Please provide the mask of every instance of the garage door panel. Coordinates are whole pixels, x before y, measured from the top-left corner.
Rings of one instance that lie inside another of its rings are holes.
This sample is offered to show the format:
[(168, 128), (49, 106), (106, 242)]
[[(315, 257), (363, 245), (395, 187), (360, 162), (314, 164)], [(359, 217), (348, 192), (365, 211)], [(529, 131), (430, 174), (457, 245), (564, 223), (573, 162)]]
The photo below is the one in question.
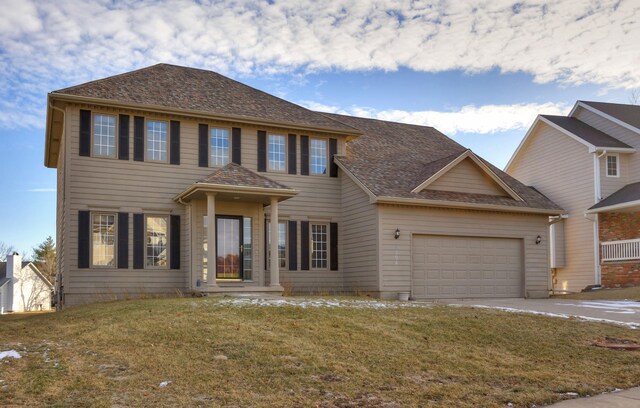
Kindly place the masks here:
[(520, 239), (414, 235), (412, 253), (412, 289), (414, 298), (510, 297), (521, 297), (523, 284), (522, 261), (522, 243)]

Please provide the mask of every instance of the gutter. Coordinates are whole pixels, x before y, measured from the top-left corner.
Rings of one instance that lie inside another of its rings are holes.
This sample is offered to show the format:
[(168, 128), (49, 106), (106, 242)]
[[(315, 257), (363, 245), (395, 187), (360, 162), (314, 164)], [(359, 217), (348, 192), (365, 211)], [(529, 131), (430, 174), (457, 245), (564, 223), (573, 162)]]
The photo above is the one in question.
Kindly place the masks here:
[(420, 199), (410, 198), (403, 198), (384, 196), (380, 196), (371, 202), (382, 204), (401, 204), (419, 206), (447, 208), (474, 210), (490, 210), (502, 212), (510, 212), (535, 214), (558, 215), (564, 214), (564, 210), (542, 209), (538, 208), (520, 207), (515, 207), (491, 204), (481, 204), (439, 200)]

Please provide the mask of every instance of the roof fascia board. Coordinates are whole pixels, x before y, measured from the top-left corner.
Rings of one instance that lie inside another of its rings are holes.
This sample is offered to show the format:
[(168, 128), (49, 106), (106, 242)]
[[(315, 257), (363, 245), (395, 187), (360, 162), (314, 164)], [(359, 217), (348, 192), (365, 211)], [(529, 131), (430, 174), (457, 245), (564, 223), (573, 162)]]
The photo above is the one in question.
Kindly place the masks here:
[(597, 213), (613, 211), (623, 209), (632, 208), (630, 207), (640, 206), (640, 200), (636, 200), (612, 205), (587, 210), (585, 214), (593, 214)]
[(370, 202), (373, 203), (378, 197), (370, 190), (351, 172), (345, 167), (343, 163), (341, 163), (338, 157), (334, 157), (334, 161), (343, 172), (349, 176), (354, 182), (358, 186), (370, 197)]
[(362, 132), (354, 128), (352, 133), (343, 129), (335, 129), (327, 127), (303, 125), (292, 123), (280, 122), (234, 115), (218, 115), (203, 111), (178, 108), (169, 108), (165, 106), (122, 102), (114, 100), (88, 97), (74, 95), (60, 94), (53, 92), (48, 95), (53, 99), (68, 102), (101, 105), (105, 105), (115, 107), (150, 111), (157, 113), (170, 114), (196, 118), (202, 118), (226, 121), (234, 121), (244, 123), (267, 126), (274, 126), (309, 131), (315, 131), (336, 134), (346, 136), (357, 136), (362, 135)]
[(421, 199), (381, 196), (374, 201), (378, 204), (393, 204), (408, 205), (430, 207), (436, 207), (460, 209), (481, 210), (488, 210), (506, 212), (526, 213), (552, 215), (561, 215), (567, 213), (563, 210), (544, 209), (523, 207), (517, 207), (487, 204), (468, 203), (452, 201)]
[(475, 163), (496, 183), (508, 194), (514, 199), (520, 201), (524, 201), (516, 192), (503, 181), (481, 160), (471, 150), (467, 150), (456, 158), (446, 166), (415, 188), (411, 193), (418, 193), (441, 177), (466, 158), (470, 158)]
[(33, 262), (31, 262), (26, 266), (28, 267), (42, 280), (51, 288), (53, 288), (53, 286), (50, 282), (44, 275), (42, 272), (40, 272)]
[(540, 120), (540, 115), (538, 115), (527, 132), (522, 140), (509, 160), (507, 164), (504, 169), (504, 171), (508, 173), (509, 170), (515, 159), (518, 155), (535, 128), (538, 124)]
[(197, 182), (192, 185), (181, 193), (174, 197), (174, 201), (179, 202), (198, 190), (216, 192), (227, 192), (250, 193), (268, 196), (289, 198), (297, 195), (299, 191), (287, 189), (265, 188), (219, 184), (207, 183), (201, 183)]
[(573, 116), (578, 107), (583, 108), (604, 118), (611, 121), (636, 133), (640, 134), (640, 129), (631, 125), (608, 114), (599, 110), (596, 108), (582, 102), (583, 101), (578, 101), (570, 113), (570, 116)]

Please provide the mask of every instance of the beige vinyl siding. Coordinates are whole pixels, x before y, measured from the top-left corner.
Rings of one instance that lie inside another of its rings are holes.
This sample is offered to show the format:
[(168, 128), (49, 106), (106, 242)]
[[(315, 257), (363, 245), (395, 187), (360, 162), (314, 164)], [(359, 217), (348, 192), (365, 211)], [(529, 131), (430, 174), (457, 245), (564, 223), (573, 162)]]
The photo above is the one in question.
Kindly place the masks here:
[[(382, 279), (382, 297), (395, 297), (399, 292), (411, 290), (411, 255), (413, 237), (419, 235), (438, 235), (460, 237), (481, 237), (521, 239), (523, 243), (525, 290), (525, 297), (545, 297), (548, 293), (548, 249), (544, 243), (536, 245), (535, 240), (538, 235), (546, 238), (547, 224), (547, 216), (509, 213), (461, 210), (393, 205), (378, 205), (380, 225), (379, 237), (381, 246), (380, 260)], [(393, 235), (397, 227), (400, 231), (400, 237), (396, 240)]]
[[(301, 133), (289, 129), (256, 127), (237, 123), (202, 120), (168, 115), (147, 115), (143, 112), (119, 110), (92, 106), (68, 106), (66, 123), (69, 143), (66, 160), (67, 174), (68, 233), (64, 248), (65, 270), (69, 278), (66, 286), (67, 304), (74, 304), (74, 296), (79, 302), (96, 294), (119, 295), (141, 293), (174, 293), (176, 289), (188, 290), (192, 278), (191, 273), (192, 253), (189, 245), (192, 240), (197, 248), (197, 234), (191, 234), (191, 221), (186, 207), (173, 201), (174, 197), (193, 183), (212, 173), (216, 169), (198, 167), (198, 123), (207, 123), (211, 126), (242, 127), (242, 165), (257, 172), (257, 129), (280, 134)], [(133, 270), (133, 220), (129, 218), (129, 269), (107, 268), (77, 269), (78, 210), (157, 214), (173, 214), (181, 216), (181, 270)], [(130, 160), (123, 160), (79, 156), (79, 112), (80, 108), (149, 117), (164, 120), (179, 120), (181, 124), (180, 151), (180, 166), (163, 163), (139, 162), (133, 160), (133, 119), (130, 120), (129, 139)], [(299, 195), (280, 204), (281, 217), (294, 220), (320, 220), (328, 222), (340, 222), (341, 206), (341, 187), (339, 178), (324, 176), (304, 176), (269, 172), (262, 174), (299, 191)], [(299, 271), (295, 273), (281, 273), (281, 277), (288, 279), (301, 288), (341, 289), (343, 285), (341, 271)], [(338, 137), (338, 154), (344, 154), (345, 146), (343, 137)], [(300, 150), (298, 137), (297, 169), (300, 173)], [(329, 137), (322, 134), (304, 132), (311, 137)], [(262, 235), (254, 245), (262, 247)], [(256, 220), (260, 226), (256, 231), (261, 234), (262, 220)], [(262, 262), (262, 255), (256, 258)]]
[(504, 190), (493, 181), (490, 176), (471, 160), (467, 158), (463, 160), (426, 187), (426, 189), (435, 190), (458, 192), (504, 196), (507, 195)]
[[(600, 159), (601, 181), (601, 188), (602, 198), (605, 198), (625, 185), (639, 180), (634, 175), (640, 174), (640, 156), (636, 153), (619, 153), (620, 169), (620, 177), (606, 177), (606, 155)], [(584, 108), (578, 108), (574, 113), (574, 117), (595, 128), (621, 141), (640, 151), (640, 135)]]
[[(56, 242), (57, 268), (58, 278), (63, 286), (66, 279), (64, 272), (66, 269), (66, 251), (65, 238), (67, 230), (67, 226), (66, 191), (65, 186), (66, 168), (65, 153), (66, 145), (65, 141), (67, 137), (63, 134), (60, 141), (60, 145), (58, 154), (57, 177), (57, 189), (56, 193), (57, 197), (56, 208)], [(56, 281), (51, 283), (56, 285)], [(59, 286), (54, 289), (58, 290)]]
[(378, 225), (377, 206), (369, 202), (369, 196), (348, 176), (343, 172), (339, 175), (342, 179), (342, 198), (343, 220), (340, 236), (344, 253), (343, 265), (345, 289), (349, 291), (379, 291), (378, 255)]
[(595, 203), (593, 155), (588, 153), (587, 147), (544, 123), (539, 122), (509, 169), (508, 173), (525, 184), (534, 187), (569, 213), (569, 218), (564, 221), (566, 267), (557, 269), (555, 289), (577, 291), (595, 283), (594, 222), (584, 216), (585, 211)]

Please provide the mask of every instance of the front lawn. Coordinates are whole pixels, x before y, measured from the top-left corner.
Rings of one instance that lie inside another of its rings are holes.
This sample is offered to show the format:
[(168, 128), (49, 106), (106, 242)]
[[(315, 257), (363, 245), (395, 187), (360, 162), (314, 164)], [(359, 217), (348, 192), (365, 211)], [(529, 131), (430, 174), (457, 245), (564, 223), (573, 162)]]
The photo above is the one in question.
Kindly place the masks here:
[(564, 394), (576, 392), (583, 396), (640, 385), (640, 353), (615, 351), (593, 347), (591, 343), (609, 337), (640, 342), (640, 332), (618, 326), (488, 310), (440, 306), (365, 308), (355, 300), (350, 307), (319, 307), (238, 305), (212, 298), (126, 301), (73, 308), (53, 314), (0, 316), (0, 351), (15, 349), (24, 358), (0, 360), (0, 405), (41, 406), (241, 406), (378, 407), (431, 406), (475, 407), (543, 405), (571, 397)]

